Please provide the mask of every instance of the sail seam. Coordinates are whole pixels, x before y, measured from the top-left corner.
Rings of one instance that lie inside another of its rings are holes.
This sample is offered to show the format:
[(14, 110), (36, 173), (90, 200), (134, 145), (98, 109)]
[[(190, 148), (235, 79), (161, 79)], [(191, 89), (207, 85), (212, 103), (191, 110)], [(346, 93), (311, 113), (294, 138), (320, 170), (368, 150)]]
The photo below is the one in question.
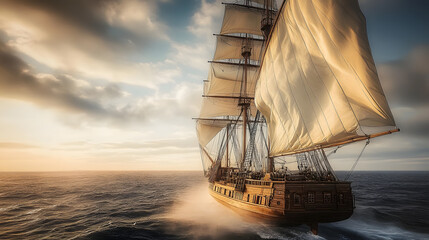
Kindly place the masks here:
[[(360, 125), (359, 121), (352, 107), (348, 97), (347, 96), (340, 82), (329, 64), (318, 43), (315, 40), (316, 46), (318, 46), (321, 55), (325, 61), (326, 64), (332, 74), (332, 75), (335, 79), (343, 94), (354, 116), (359, 127), (361, 128)], [(325, 32), (327, 33), (327, 31), (320, 19), (318, 16), (318, 18), (320, 23), (323, 27)], [(312, 1), (310, 1), (316, 13), (317, 15), (317, 12), (314, 6)], [(310, 32), (314, 39), (316, 39), (315, 38), (312, 32), (310, 30)], [(345, 129), (346, 131), (348, 130), (346, 129)], [(332, 42), (332, 39), (331, 40)]]
[[(346, 129), (342, 120), (332, 99), (332, 97), (325, 83), (322, 79), (318, 70), (316, 67), (311, 54), (310, 53), (307, 44), (297, 23), (295, 19), (295, 23), (298, 27), (298, 31), (299, 31), (304, 44), (306, 47), (308, 54), (309, 52), (311, 62), (320, 82), (321, 82), (325, 89), (326, 89), (326, 93), (329, 98), (333, 108), (344, 130), (346, 131)], [(318, 104), (324, 117), (329, 130), (331, 134), (332, 137), (333, 135), (330, 125), (325, 114), (320, 105), (321, 104)], [(310, 34), (316, 44), (316, 41), (311, 33), (306, 20), (302, 12), (303, 11), (300, 11), (301, 15), (304, 20), (305, 25), (310, 33)], [(321, 52), (320, 49), (319, 47), (319, 51)]]
[[(308, 92), (308, 87), (311, 92), (311, 88), (310, 88), (308, 83), (308, 79), (305, 74), (303, 69), (301, 60), (298, 60), (298, 58), (295, 52), (296, 48), (294, 44), (293, 46), (293, 52), (295, 57), (295, 61), (300, 64), (298, 64), (300, 71), (300, 75), (302, 76), (304, 89), (308, 98), (308, 99), (311, 103), (310, 96)], [(303, 44), (305, 47), (308, 53), (309, 53), (309, 51), (301, 31), (300, 32), (300, 27), (297, 23), (295, 14), (292, 18), (294, 20), (296, 27), (295, 31), (297, 31), (301, 37)], [(323, 138), (325, 142), (326, 140), (326, 136), (320, 123), (319, 118), (315, 117), (317, 122), (319, 126), (320, 131), (324, 136)], [(315, 108), (313, 104), (311, 104), (311, 106), (313, 110), (313, 114), (316, 116), (316, 112)], [(328, 128), (332, 136), (332, 132), (330, 130), (329, 125), (328, 124)], [(326, 117), (322, 110), (322, 113), (326, 120)], [(312, 61), (310, 53), (310, 61), (311, 59)], [(314, 98), (314, 93), (313, 96)]]
[[(265, 91), (268, 96), (269, 97), (272, 104), (274, 103), (274, 100), (270, 93), (270, 92), (268, 89), (268, 81), (265, 81)], [(280, 116), (278, 110), (275, 108), (270, 108), (270, 115), (275, 114), (278, 116)], [(287, 112), (292, 122), (293, 127), (294, 126), (296, 132), (296, 126), (295, 128), (294, 123), (290, 116), (290, 114), (287, 109), (286, 113)], [(284, 134), (283, 139), (285, 135), (286, 135), (288, 143), (289, 146), (290, 142), (289, 136), (287, 136), (287, 134)], [(281, 125), (285, 133), (287, 133), (285, 126), (282, 123)], [(270, 148), (272, 148), (274, 146), (271, 142)], [(267, 50), (268, 54), (271, 55), (271, 52)], [(267, 74), (264, 71), (265, 75)], [(270, 118), (271, 119), (272, 119), (271, 115)], [(270, 131), (272, 131), (271, 129)], [(275, 77), (275, 74), (274, 75)], [(266, 76), (265, 77), (266, 79)]]
[[(289, 113), (289, 109), (286, 104), (284, 99), (283, 99), (282, 95), (278, 94), (278, 95), (282, 102), (284, 107), (285, 107), (286, 111), (288, 114), (293, 126), (294, 126), (296, 132), (298, 128), (297, 129), (297, 125), (293, 119), (290, 112)], [(282, 126), (286, 133), (285, 125), (283, 119), (279, 116), (281, 116), (277, 110), (277, 108), (275, 108), (278, 113), (279, 118), (282, 122), (281, 126)], [(292, 97), (294, 97), (292, 92), (291, 91), (289, 81), (287, 74), (284, 74), (286, 78), (286, 82), (288, 83), (289, 87), (289, 92), (291, 93)], [(282, 140), (283, 139), (284, 139), (286, 135), (288, 142), (289, 147), (293, 146), (290, 144), (292, 143), (287, 134), (283, 134)], [(274, 79), (274, 81), (277, 87), (277, 89), (281, 89), (278, 86), (277, 78), (274, 70), (273, 73), (275, 81)], [(277, 54), (283, 55), (283, 52), (281, 51)], [(272, 59), (271, 51), (269, 51), (270, 56)], [(276, 29), (277, 31), (276, 33), (278, 37), (278, 29)], [(300, 144), (302, 144), (301, 139), (299, 139)], [(285, 66), (283, 61), (281, 65)], [(280, 70), (284, 71), (286, 70), (282, 69)], [(285, 15), (283, 14), (282, 14), (283, 16)]]

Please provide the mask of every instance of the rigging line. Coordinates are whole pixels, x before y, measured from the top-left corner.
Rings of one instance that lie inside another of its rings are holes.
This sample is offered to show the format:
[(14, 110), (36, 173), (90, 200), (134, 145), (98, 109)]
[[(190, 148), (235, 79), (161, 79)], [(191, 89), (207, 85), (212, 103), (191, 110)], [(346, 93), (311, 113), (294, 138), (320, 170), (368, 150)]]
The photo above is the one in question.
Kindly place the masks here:
[(352, 174), (357, 164), (363, 153), (365, 149), (369, 144), (370, 142), (370, 140), (369, 137), (365, 145), (361, 151), (359, 155), (351, 169), (348, 174), (344, 180), (345, 181), (347, 181)]
[(335, 148), (337, 149), (335, 149), (328, 154), (327, 155), (326, 157), (330, 157), (329, 156), (336, 153), (338, 149), (344, 146), (345, 145), (340, 145)]

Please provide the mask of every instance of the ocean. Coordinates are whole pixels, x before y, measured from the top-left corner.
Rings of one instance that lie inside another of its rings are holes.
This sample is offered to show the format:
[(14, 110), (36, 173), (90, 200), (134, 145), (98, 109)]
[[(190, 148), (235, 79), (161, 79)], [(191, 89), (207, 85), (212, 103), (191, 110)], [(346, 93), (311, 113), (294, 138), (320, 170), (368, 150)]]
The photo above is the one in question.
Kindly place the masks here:
[[(355, 172), (351, 178), (356, 201), (356, 208), (351, 218), (342, 222), (319, 224), (319, 236), (312, 235), (307, 226), (281, 226), (244, 217), (218, 203), (208, 195), (207, 183), (200, 172), (174, 172), (137, 171), (133, 172), (71, 172), (27, 173), (0, 173), (0, 239), (231, 239), (402, 239), (429, 239), (429, 172)], [(345, 174), (340, 172), (340, 178)]]

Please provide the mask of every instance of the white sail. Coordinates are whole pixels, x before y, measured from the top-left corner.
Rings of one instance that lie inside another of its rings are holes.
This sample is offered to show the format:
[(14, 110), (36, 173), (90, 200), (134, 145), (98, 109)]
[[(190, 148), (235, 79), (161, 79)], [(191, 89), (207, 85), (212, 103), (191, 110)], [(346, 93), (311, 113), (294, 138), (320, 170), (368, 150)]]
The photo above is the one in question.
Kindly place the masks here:
[[(238, 98), (228, 98), (208, 97), (203, 98), (201, 110), (200, 114), (200, 118), (209, 118), (229, 116), (240, 116), (241, 112), (241, 106), (238, 105), (239, 101)], [(253, 102), (250, 106), (250, 112), (251, 116), (256, 116), (256, 108)]]
[(256, 8), (252, 8), (247, 6), (231, 4), (227, 4), (225, 7), (225, 12), (221, 29), (220, 33), (225, 34), (244, 33), (262, 36), (262, 33), (260, 29), (260, 23), (262, 19), (263, 10)]
[[(234, 36), (218, 35), (217, 40), (216, 49), (213, 60), (237, 59), (242, 59), (242, 53), (241, 49), (243, 42), (247, 39), (243, 38)], [(255, 39), (253, 40), (248, 40), (251, 44), (252, 49), (250, 59), (258, 61), (260, 58), (261, 52), (263, 48), (263, 39)]]
[(207, 120), (197, 120), (197, 134), (199, 143), (201, 147), (204, 147), (230, 122), (228, 121)]
[[(243, 76), (243, 65), (234, 65), (222, 63), (212, 63), (210, 67), (208, 80), (207, 85), (205, 88), (205, 95), (210, 96), (236, 97), (240, 96), (240, 94)], [(253, 67), (247, 66), (247, 81), (246, 96), (253, 97), (255, 89), (259, 67)]]
[(343, 142), (361, 136), (374, 133), (374, 127), (387, 127), (394, 128), (395, 123), (378, 78), (367, 37), (365, 18), (361, 12), (357, 0), (287, 0), (283, 5), (272, 31), (262, 64), (255, 94), (256, 105), (266, 118), (269, 130), (271, 156), (285, 155)]

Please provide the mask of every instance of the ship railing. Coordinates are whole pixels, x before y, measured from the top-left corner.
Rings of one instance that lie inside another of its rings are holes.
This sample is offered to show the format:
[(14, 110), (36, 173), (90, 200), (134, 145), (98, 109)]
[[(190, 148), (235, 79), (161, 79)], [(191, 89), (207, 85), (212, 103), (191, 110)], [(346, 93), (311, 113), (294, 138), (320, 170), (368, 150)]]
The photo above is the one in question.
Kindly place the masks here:
[(269, 186), (270, 186), (271, 182), (259, 180), (246, 180), (246, 182), (245, 180), (246, 184), (254, 185)]

